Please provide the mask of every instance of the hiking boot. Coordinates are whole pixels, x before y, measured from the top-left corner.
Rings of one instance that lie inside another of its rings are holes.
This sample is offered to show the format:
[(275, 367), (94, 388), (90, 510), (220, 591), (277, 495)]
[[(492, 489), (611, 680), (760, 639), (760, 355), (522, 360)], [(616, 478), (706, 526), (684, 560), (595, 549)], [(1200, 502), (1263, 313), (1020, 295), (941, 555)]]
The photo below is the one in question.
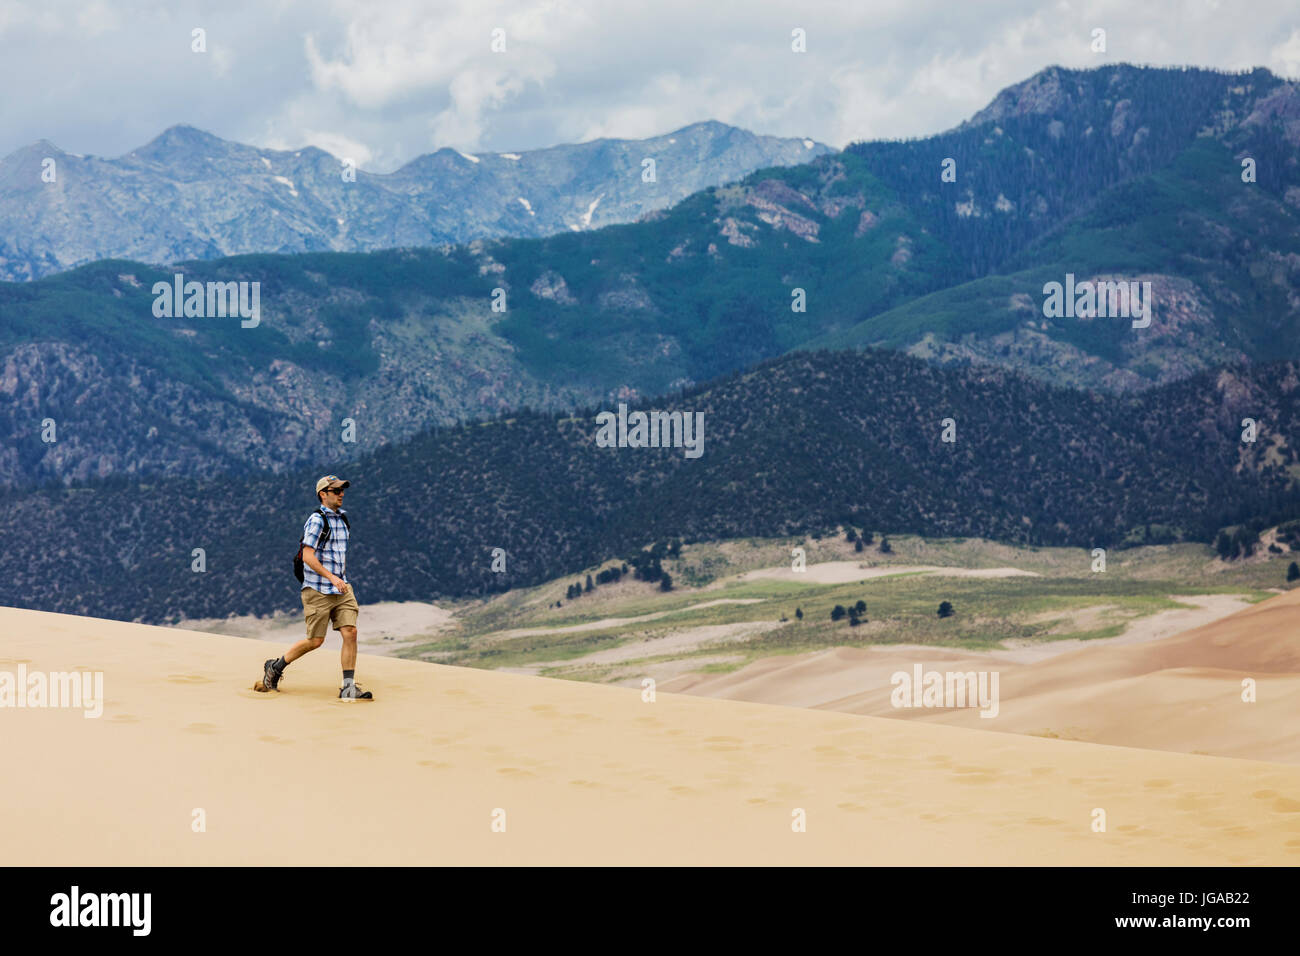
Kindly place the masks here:
[(353, 682), (342, 687), (339, 692), (339, 698), (346, 700), (368, 700), (373, 699), (372, 693), (368, 691), (362, 691), (356, 683)]
[(262, 690), (267, 691), (274, 690), (278, 690), (278, 683), (284, 672), (275, 668), (276, 659), (270, 659), (264, 662), (264, 675), (262, 683)]

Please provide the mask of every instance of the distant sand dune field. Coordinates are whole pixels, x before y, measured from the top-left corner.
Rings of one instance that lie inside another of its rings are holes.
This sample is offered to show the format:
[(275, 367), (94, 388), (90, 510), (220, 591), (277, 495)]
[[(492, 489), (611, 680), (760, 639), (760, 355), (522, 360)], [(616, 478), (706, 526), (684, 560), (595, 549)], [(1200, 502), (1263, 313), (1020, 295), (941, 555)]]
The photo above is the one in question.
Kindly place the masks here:
[[(1109, 744), (1300, 764), (1300, 589), (1249, 606), (1229, 594), (1176, 598), (1195, 605), (1210, 622), (1167, 637), (1169, 631), (1196, 619), (1196, 611), (1172, 611), (1135, 621), (1127, 634), (1105, 640), (1048, 642), (1007, 651), (980, 652), (930, 647), (886, 646), (835, 649), (761, 660), (730, 674), (678, 676), (662, 685), (666, 691), (899, 718), (914, 722), (1067, 738)], [(982, 718), (976, 709), (895, 708), (891, 702), (891, 674), (912, 669), (919, 662), (929, 671), (998, 671), (1000, 706), (996, 718)], [(1256, 702), (1242, 701), (1245, 679), (1256, 681)]]
[[(0, 609), (0, 671), (102, 671), (106, 701), (102, 718), (86, 720), (78, 710), (0, 708), (6, 783), (0, 790), (0, 844), (12, 865), (444, 864), (942, 864), (1155, 865), (1300, 863), (1300, 767), (1098, 745), (905, 721), (662, 693), (650, 704), (635, 690), (362, 655), (357, 675), (378, 699), (352, 704), (337, 701), (338, 655), (320, 650), (290, 667), (282, 694), (251, 691), (268, 645), (249, 639), (14, 609)], [(1274, 625), (1289, 616), (1261, 607), (1247, 628), (1191, 642), (1180, 655), (1157, 644), (1113, 649), (1144, 658), (1114, 663), (1115, 676), (1151, 668), (1168, 680), (1184, 679), (1165, 668), (1235, 669), (1247, 661), (1268, 681), (1294, 672), (1295, 646)], [(1096, 810), (1105, 811), (1106, 832), (1092, 832)], [(791, 832), (797, 813), (806, 814), (806, 832)], [(201, 809), (206, 831), (191, 829)], [(1166, 721), (1186, 719), (1186, 706)]]
[(760, 579), (771, 579), (831, 585), (851, 583), (877, 577), (909, 573), (921, 573), (945, 576), (988, 578), (1019, 576), (1040, 576), (1036, 573), (1011, 567), (973, 569), (943, 566), (919, 565), (887, 565), (873, 566), (851, 561), (832, 561), (809, 565), (801, 572), (785, 566), (759, 569), (745, 572), (727, 580), (727, 583)]

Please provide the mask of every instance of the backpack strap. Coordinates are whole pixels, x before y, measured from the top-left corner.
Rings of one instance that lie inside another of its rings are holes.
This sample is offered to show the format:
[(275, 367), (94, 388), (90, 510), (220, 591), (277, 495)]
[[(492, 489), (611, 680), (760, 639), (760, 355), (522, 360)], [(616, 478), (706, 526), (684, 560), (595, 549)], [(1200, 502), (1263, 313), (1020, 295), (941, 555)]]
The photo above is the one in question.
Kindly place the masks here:
[(327, 517), (321, 509), (322, 521), (323, 526), (315, 550), (320, 551), (328, 541), (331, 534), (331, 525)]
[[(323, 527), (314, 550), (320, 551), (331, 536), (331, 525), (329, 519), (323, 508), (317, 510), (322, 516)], [(336, 516), (341, 518), (350, 533), (350, 523), (345, 513), (340, 513)]]

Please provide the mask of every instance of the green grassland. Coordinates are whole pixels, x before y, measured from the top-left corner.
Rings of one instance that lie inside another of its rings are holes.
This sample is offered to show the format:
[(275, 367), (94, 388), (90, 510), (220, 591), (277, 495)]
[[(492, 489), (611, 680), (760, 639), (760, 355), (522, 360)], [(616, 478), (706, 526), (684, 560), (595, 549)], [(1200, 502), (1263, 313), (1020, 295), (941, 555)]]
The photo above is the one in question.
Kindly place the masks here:
[[(626, 680), (641, 664), (700, 659), (690, 670), (711, 673), (728, 671), (764, 657), (844, 646), (903, 644), (989, 649), (1015, 642), (1116, 637), (1135, 619), (1183, 606), (1173, 596), (1235, 593), (1257, 602), (1286, 587), (1286, 569), (1295, 554), (1263, 554), (1232, 562), (1219, 561), (1208, 547), (1197, 544), (1158, 545), (1110, 552), (1105, 572), (1092, 572), (1092, 555), (1083, 549), (1014, 547), (977, 539), (890, 538), (892, 554), (879, 552), (879, 537), (860, 553), (841, 536), (818, 539), (745, 539), (689, 545), (663, 565), (676, 584), (671, 592), (629, 577), (566, 600), (568, 586), (619, 562), (609, 562), (539, 586), (455, 605), (456, 629), (403, 650), (402, 656), (464, 666), (526, 668), (543, 675), (597, 681)], [(772, 579), (737, 580), (744, 571), (789, 565), (792, 547), (804, 547), (808, 566), (830, 561), (854, 561), (875, 572), (897, 566), (899, 572), (838, 584)], [(741, 632), (635, 652), (618, 661), (581, 661), (594, 653), (683, 634), (690, 628), (730, 626)], [(915, 564), (968, 569), (1012, 567), (1035, 574), (994, 578), (956, 577), (906, 570)], [(849, 607), (861, 599), (867, 608), (860, 626), (830, 619), (835, 604)], [(951, 601), (957, 613), (943, 620), (937, 616), (938, 604)]]

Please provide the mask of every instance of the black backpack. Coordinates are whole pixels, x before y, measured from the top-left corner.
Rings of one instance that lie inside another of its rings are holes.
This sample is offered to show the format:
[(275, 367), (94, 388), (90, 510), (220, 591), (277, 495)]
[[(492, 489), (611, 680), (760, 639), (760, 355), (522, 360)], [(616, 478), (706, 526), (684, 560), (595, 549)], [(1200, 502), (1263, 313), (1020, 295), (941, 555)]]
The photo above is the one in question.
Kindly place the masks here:
[[(293, 562), (294, 572), (296, 578), (300, 584), (304, 584), (304, 566), (302, 554), (305, 543), (300, 540), (299, 546)], [(323, 528), (314, 550), (319, 551), (326, 545), (331, 533), (331, 526), (328, 518), (324, 516), (324, 512), (319, 510), (313, 513), (320, 513), (323, 518)], [(345, 513), (339, 515), (350, 532), (350, 523)]]

